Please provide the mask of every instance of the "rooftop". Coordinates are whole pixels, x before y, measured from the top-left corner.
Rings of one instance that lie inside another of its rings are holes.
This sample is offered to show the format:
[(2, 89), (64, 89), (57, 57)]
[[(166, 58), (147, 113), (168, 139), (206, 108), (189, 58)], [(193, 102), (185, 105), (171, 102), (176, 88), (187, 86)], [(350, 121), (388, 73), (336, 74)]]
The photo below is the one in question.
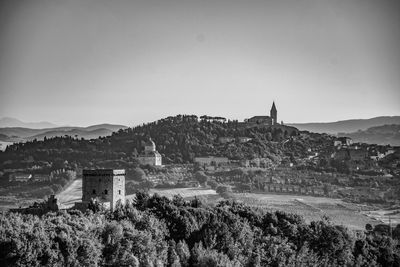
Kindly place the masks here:
[(265, 119), (263, 118), (267, 119), (265, 118), (270, 118), (270, 116), (254, 116), (249, 119)]
[(125, 170), (123, 169), (84, 169), (82, 172), (83, 176), (112, 176), (121, 175), (125, 175)]

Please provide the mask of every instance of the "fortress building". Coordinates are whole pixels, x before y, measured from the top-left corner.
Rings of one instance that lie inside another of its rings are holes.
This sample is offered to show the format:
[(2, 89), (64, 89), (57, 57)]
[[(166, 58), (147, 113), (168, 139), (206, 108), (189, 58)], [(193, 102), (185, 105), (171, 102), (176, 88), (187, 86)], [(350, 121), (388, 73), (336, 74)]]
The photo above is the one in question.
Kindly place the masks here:
[(256, 124), (271, 125), (277, 125), (278, 123), (277, 115), (277, 111), (274, 101), (273, 103), (270, 112), (270, 116), (253, 116), (253, 117), (246, 120), (245, 122), (250, 123)]
[(144, 152), (138, 156), (138, 161), (139, 159), (140, 164), (144, 165), (161, 166), (162, 164), (162, 157), (160, 153), (156, 150), (156, 146), (154, 142), (153, 142), (151, 138), (149, 138), (149, 140), (145, 143), (144, 148)]
[(125, 170), (103, 169), (96, 170), (83, 170), (82, 193), (82, 204), (86, 205), (92, 200), (90, 199), (95, 199), (101, 203), (102, 203), (104, 207), (114, 210), (116, 206), (119, 201), (123, 204), (125, 204)]

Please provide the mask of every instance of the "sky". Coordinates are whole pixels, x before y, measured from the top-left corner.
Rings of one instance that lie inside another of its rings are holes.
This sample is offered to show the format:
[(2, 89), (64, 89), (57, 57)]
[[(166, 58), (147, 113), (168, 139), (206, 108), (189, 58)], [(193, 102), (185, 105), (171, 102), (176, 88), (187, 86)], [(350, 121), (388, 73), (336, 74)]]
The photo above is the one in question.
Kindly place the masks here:
[(132, 126), (179, 114), (210, 115), (242, 120), (255, 115), (268, 115), (272, 102), (276, 103), (279, 122), (323, 122), (357, 118), (400, 115), (400, 1), (378, 0), (211, 0), (174, 0), (146, 1), (125, 0), (1, 0), (0, 5), (0, 117), (7, 116), (26, 121), (48, 121), (61, 125), (85, 126), (100, 123), (116, 123)]

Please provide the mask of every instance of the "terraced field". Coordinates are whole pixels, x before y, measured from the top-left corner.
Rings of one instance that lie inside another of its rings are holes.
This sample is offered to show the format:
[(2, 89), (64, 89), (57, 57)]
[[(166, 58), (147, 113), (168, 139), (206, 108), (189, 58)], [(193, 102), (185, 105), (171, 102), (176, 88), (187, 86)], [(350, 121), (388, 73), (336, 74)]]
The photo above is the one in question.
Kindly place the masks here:
[(275, 210), (281, 210), (286, 212), (298, 214), (304, 217), (307, 222), (321, 219), (326, 215), (335, 224), (342, 225), (351, 229), (355, 229), (360, 230), (365, 229), (365, 224), (369, 223), (373, 225), (377, 224), (381, 222), (371, 217), (365, 216), (364, 212), (360, 212), (358, 206), (354, 204), (348, 205), (339, 199), (333, 199), (321, 197), (316, 197), (296, 195), (285, 195), (259, 194), (248, 193), (246, 194), (235, 194), (236, 198), (241, 201), (250, 205), (263, 207), (272, 211)]

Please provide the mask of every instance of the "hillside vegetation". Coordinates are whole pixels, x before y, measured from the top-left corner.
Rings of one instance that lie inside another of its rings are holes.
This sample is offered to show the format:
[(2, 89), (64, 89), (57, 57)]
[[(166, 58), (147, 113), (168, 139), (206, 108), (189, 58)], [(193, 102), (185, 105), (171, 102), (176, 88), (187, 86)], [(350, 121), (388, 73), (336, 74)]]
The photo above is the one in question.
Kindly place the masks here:
[[(164, 163), (189, 163), (193, 162), (194, 157), (211, 155), (222, 156), (238, 160), (242, 159), (267, 158), (274, 163), (279, 163), (285, 158), (305, 157), (309, 147), (322, 147), (331, 145), (331, 137), (314, 133), (307, 141), (298, 139), (294, 140), (290, 137), (298, 135), (297, 129), (290, 127), (249, 126), (235, 121), (226, 122), (221, 118), (210, 119), (209, 117), (200, 120), (195, 116), (179, 115), (174, 117), (170, 117), (154, 122), (132, 128), (122, 129), (110, 136), (89, 140), (80, 139), (69, 136), (63, 137), (46, 138), (42, 141), (35, 140), (10, 146), (0, 156), (4, 168), (10, 168), (14, 167), (25, 168), (31, 163), (23, 163), (27, 156), (32, 156), (35, 163), (48, 162), (51, 166), (67, 163), (72, 166), (90, 166), (95, 167), (113, 160), (113, 167), (128, 167), (130, 163), (135, 162), (135, 156), (142, 151), (144, 142), (151, 138), (155, 141), (158, 151), (162, 154)], [(218, 137), (248, 137), (252, 140), (247, 142), (222, 143), (218, 142)]]

